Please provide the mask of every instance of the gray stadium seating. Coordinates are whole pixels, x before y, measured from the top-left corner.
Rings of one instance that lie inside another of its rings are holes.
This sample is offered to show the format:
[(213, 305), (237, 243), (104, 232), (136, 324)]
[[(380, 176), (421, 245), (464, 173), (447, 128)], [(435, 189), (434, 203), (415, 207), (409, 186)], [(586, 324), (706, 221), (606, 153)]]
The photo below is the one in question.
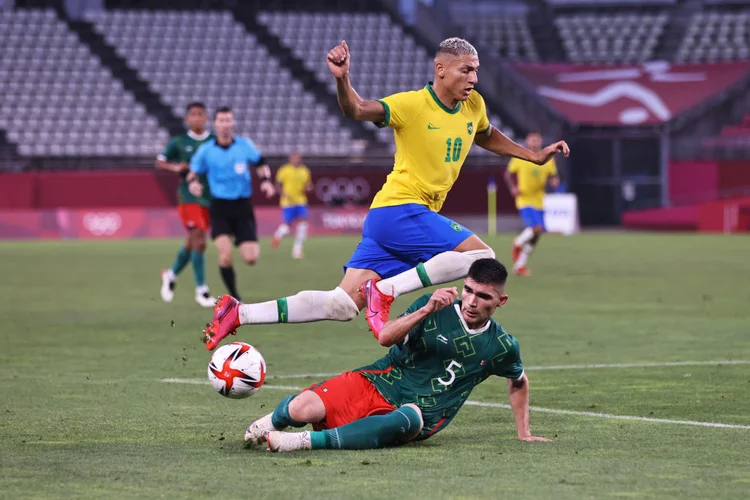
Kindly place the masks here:
[(489, 48), (506, 59), (537, 62), (539, 58), (526, 21), (525, 13), (514, 15), (505, 14), (501, 17), (489, 16), (482, 16), (462, 22), (466, 29), (467, 33), (476, 38), (480, 46)]
[(111, 10), (86, 14), (87, 18), (127, 62), (172, 109), (175, 115), (182, 117), (186, 103), (195, 100), (204, 101), (211, 110), (224, 104), (234, 108), (238, 134), (249, 136), (266, 155), (284, 155), (294, 150), (311, 155), (346, 155), (354, 150), (350, 131), (341, 125), (339, 118), (329, 113), (324, 105), (317, 103), (313, 94), (304, 91), (302, 85), (250, 34), (227, 12), (138, 11)]
[(736, 60), (750, 58), (750, 10), (726, 12), (701, 12), (694, 15), (678, 50), (676, 58), (677, 62), (711, 62)]
[(157, 120), (149, 115), (146, 110), (99, 61), (52, 10), (20, 9), (0, 12), (0, 128), (7, 129), (8, 140), (18, 145), (19, 153), (24, 156), (126, 156), (155, 155), (167, 137), (167, 131), (159, 127)]
[(648, 61), (651, 57), (669, 17), (664, 13), (652, 14), (615, 12), (610, 14), (573, 14), (559, 15), (554, 19), (569, 60), (578, 63), (630, 63)]
[[(352, 78), (354, 87), (363, 98), (370, 99), (380, 98), (401, 91), (422, 88), (433, 77), (433, 58), (385, 14), (367, 13), (309, 13), (263, 12), (258, 15), (258, 21), (268, 27), (319, 80), (327, 85), (332, 95), (336, 92), (335, 82), (327, 66), (326, 57), (328, 51), (343, 40), (347, 40), (352, 56)], [(375, 131), (378, 141), (392, 148), (392, 131), (388, 129), (377, 129), (374, 124), (365, 125)], [(491, 116), (494, 125), (501, 129), (501, 124), (496, 116)], [(481, 148), (472, 148), (472, 154), (482, 154)], [(512, 131), (506, 128), (505, 132), (512, 136)]]

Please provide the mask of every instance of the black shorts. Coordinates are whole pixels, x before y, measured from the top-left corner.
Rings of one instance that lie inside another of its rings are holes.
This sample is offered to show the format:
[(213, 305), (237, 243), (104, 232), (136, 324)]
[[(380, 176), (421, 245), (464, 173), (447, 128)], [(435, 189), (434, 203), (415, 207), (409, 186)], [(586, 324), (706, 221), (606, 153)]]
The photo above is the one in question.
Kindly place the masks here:
[(251, 200), (247, 198), (232, 200), (218, 199), (214, 198), (211, 203), (210, 210), (211, 234), (212, 240), (221, 235), (234, 236), (236, 246), (243, 242), (257, 242), (257, 234), (255, 217)]

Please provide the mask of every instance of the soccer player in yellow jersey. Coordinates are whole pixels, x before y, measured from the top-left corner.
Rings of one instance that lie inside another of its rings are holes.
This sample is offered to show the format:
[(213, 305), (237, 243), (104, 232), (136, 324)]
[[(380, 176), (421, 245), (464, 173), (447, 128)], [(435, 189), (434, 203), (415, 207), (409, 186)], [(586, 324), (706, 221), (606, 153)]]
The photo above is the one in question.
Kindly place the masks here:
[(420, 90), (398, 93), (379, 100), (363, 100), (353, 88), (350, 79), (350, 51), (345, 41), (331, 50), (327, 57), (328, 66), (336, 80), (339, 106), (347, 117), (393, 128), (397, 148), (394, 167), (381, 190), (375, 197), (364, 225), (362, 239), (344, 269), (344, 277), (338, 287), (329, 291), (303, 291), (293, 296), (258, 304), (242, 304), (230, 297), (222, 296), (216, 304), (213, 321), (206, 329), (204, 339), (209, 351), (242, 324), (309, 322), (323, 320), (349, 321), (355, 318), (361, 309), (367, 308), (366, 320), (376, 337), (388, 319), (391, 304), (395, 296), (435, 284), (448, 282), (465, 277), (472, 263), (481, 258), (494, 258), (494, 251), (470, 231), (438, 213), (458, 175), (469, 150), (474, 143), (497, 154), (512, 156), (543, 165), (558, 152), (569, 154), (568, 145), (562, 140), (535, 153), (515, 143), (489, 124), (483, 99), (474, 89), (478, 79), (479, 59), (475, 49), (467, 40), (451, 38), (440, 43), (434, 59), (434, 80)]
[[(523, 276), (530, 276), (531, 272), (526, 266), (529, 257), (545, 229), (543, 203), (544, 195), (548, 184), (555, 190), (559, 184), (559, 179), (555, 159), (551, 157), (547, 163), (540, 165), (524, 160), (516, 158), (512, 158), (505, 173), (505, 180), (511, 193), (515, 197), (516, 206), (526, 227), (514, 241), (513, 248), (514, 273)], [(541, 151), (542, 137), (538, 132), (532, 132), (527, 135), (526, 142), (528, 148), (532, 151)]]
[(307, 221), (309, 213), (306, 193), (312, 190), (312, 182), (310, 170), (302, 162), (302, 156), (298, 153), (292, 153), (289, 157), (289, 162), (280, 167), (276, 175), (276, 181), (280, 195), (280, 204), (282, 212), (282, 222), (277, 229), (272, 240), (272, 248), (278, 248), (282, 238), (290, 233), (290, 225), (296, 223), (296, 236), (291, 255), (295, 259), (303, 259), (303, 245), (306, 238), (308, 225)]

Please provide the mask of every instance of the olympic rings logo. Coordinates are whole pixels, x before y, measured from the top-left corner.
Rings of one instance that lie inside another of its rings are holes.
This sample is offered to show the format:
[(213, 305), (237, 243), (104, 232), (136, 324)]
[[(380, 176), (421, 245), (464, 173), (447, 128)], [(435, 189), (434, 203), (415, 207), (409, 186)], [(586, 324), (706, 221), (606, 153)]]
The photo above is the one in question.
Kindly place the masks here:
[(366, 199), (370, 193), (370, 186), (367, 180), (361, 177), (350, 178), (342, 177), (334, 179), (324, 177), (317, 180), (315, 184), (315, 191), (317, 198), (326, 203), (330, 203), (337, 200), (343, 201), (350, 200), (357, 202)]
[(89, 232), (96, 236), (107, 236), (114, 235), (121, 226), (122, 222), (121, 216), (117, 212), (102, 213), (98, 212), (96, 213), (88, 212), (83, 217), (83, 225)]

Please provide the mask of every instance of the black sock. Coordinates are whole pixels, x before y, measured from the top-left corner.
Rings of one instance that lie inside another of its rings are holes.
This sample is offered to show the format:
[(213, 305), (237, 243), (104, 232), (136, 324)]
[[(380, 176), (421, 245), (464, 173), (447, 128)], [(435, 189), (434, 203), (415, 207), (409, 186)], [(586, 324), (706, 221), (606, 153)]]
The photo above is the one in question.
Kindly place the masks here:
[(237, 300), (241, 300), (237, 291), (236, 287), (236, 283), (235, 272), (232, 266), (227, 267), (220, 267), (220, 273), (223, 281), (230, 295), (237, 299)]

